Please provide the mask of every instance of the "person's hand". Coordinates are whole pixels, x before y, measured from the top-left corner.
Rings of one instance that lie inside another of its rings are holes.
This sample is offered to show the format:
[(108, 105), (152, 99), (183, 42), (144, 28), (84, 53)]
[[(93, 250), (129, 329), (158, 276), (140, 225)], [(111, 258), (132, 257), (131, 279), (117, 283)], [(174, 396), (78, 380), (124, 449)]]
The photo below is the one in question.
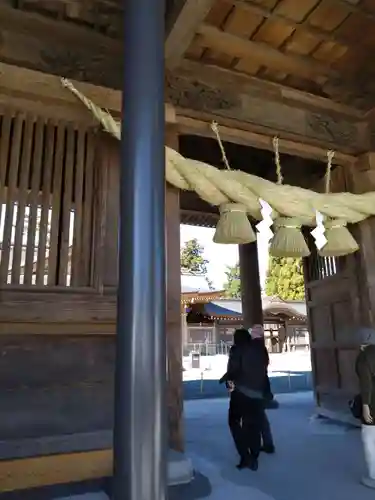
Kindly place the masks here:
[(235, 387), (234, 383), (232, 381), (228, 381), (227, 383), (227, 387), (229, 392), (230, 393), (234, 391)]
[(372, 424), (373, 422), (373, 418), (371, 414), (369, 405), (363, 405), (363, 417), (364, 421), (368, 424)]

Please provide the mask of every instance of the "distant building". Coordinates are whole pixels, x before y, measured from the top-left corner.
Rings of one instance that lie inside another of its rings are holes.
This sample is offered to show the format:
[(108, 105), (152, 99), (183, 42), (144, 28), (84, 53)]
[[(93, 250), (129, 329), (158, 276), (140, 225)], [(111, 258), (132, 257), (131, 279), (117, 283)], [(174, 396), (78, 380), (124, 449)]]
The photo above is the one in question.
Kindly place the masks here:
[[(234, 330), (243, 324), (241, 299), (225, 299), (225, 290), (209, 290), (204, 276), (181, 275), (182, 305), (182, 326), (184, 351), (196, 350), (198, 348), (204, 352), (212, 351), (216, 353), (220, 346), (230, 344)], [(309, 337), (307, 325), (307, 311), (305, 301), (286, 301), (276, 297), (269, 297), (262, 297), (266, 345), (270, 352), (279, 352), (300, 349), (309, 349)]]

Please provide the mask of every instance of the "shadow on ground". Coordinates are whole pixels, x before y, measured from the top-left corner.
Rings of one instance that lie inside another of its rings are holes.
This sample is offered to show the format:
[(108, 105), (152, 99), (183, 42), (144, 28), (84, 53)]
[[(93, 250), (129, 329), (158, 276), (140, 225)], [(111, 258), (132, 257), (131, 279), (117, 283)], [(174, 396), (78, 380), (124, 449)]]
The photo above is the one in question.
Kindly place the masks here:
[[(311, 391), (313, 387), (312, 379), (312, 375), (310, 371), (296, 372), (298, 371), (281, 371), (276, 374), (270, 373), (270, 378), (272, 390), (274, 394), (287, 393), (292, 393), (304, 391)], [(228, 394), (224, 384), (220, 385), (218, 379), (204, 379), (203, 381), (199, 380), (183, 381), (184, 400), (190, 400), (226, 397), (228, 396)], [(203, 376), (208, 377), (207, 371)]]
[(363, 453), (359, 429), (322, 419), (314, 418), (315, 403), (311, 392), (299, 392), (294, 394), (279, 394), (280, 409), (269, 413), (276, 446), (276, 455), (261, 455), (259, 469), (256, 473), (249, 470), (238, 471), (235, 466), (238, 460), (227, 425), (228, 402), (223, 399), (215, 399), (185, 402), (186, 451), (193, 461), (194, 467), (210, 481), (212, 490), (209, 500), (331, 500), (335, 498), (342, 500), (374, 500), (374, 491), (363, 487), (359, 481), (364, 470)]

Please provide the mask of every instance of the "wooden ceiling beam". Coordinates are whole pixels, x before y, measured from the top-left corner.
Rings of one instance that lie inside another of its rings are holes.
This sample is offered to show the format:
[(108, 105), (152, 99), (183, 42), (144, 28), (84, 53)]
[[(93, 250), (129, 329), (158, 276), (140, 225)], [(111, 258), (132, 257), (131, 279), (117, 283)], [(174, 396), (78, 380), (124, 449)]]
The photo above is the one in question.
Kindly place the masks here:
[[(210, 69), (188, 73), (185, 69), (179, 73), (167, 74), (165, 94), (167, 100), (175, 106), (178, 124), (180, 116), (209, 122), (214, 120), (221, 124), (229, 127), (246, 129), (251, 132), (264, 134), (271, 145), (274, 136), (324, 148), (351, 154), (366, 150), (367, 144), (367, 137), (363, 130), (363, 119), (349, 113), (341, 113), (339, 107), (331, 106), (324, 100), (314, 107), (306, 96), (305, 100), (299, 93), (292, 105), (293, 95), (281, 94), (278, 88), (263, 90), (259, 83), (257, 87), (248, 83), (237, 84), (235, 75), (230, 76), (230, 72), (224, 73), (225, 79), (221, 78), (220, 71), (210, 74)], [(212, 136), (209, 126), (206, 131)]]
[(362, 4), (361, 0), (357, 0), (355, 4), (352, 0), (334, 0), (338, 5), (342, 6), (346, 9), (350, 11), (352, 13), (356, 13), (361, 15), (365, 17), (370, 20), (375, 21), (375, 13), (370, 11), (362, 6)]
[[(82, 122), (89, 122), (97, 125), (97, 121), (92, 119), (90, 113), (80, 104), (75, 96), (61, 85), (60, 77), (20, 67), (0, 63), (0, 104), (17, 109), (27, 112), (52, 118), (59, 118)], [(73, 81), (74, 85), (86, 96), (99, 106), (108, 110), (116, 117), (121, 116), (122, 100), (122, 95), (120, 91), (77, 81)], [(170, 104), (165, 104), (165, 123), (172, 124), (176, 122), (175, 108)]]
[[(233, 126), (220, 125), (220, 135), (222, 140), (256, 148), (273, 151), (273, 146), (272, 137), (264, 133), (255, 132), (240, 128), (240, 125)], [(308, 144), (305, 142), (279, 138), (279, 149), (281, 153), (297, 156), (303, 158), (316, 160), (324, 162), (327, 157), (327, 150), (325, 147)], [(206, 137), (212, 137), (212, 130), (208, 121), (184, 116), (177, 114), (177, 122), (179, 126), (180, 133), (193, 134), (200, 135)], [(338, 152), (335, 153), (335, 164), (346, 165), (353, 165), (357, 160), (357, 156)]]
[(256, 42), (239, 37), (218, 29), (212, 26), (203, 24), (199, 27), (198, 32), (202, 37), (202, 45), (235, 57), (255, 59), (264, 65), (274, 67), (310, 80), (315, 80), (320, 77), (338, 77), (337, 72), (330, 67), (317, 61), (310, 57), (306, 57), (286, 54), (262, 42)]
[(0, 31), (13, 31), (19, 34), (28, 35), (35, 33), (42, 39), (49, 39), (49, 43), (53, 42), (66, 43), (70, 46), (75, 45), (77, 51), (83, 47), (90, 47), (93, 43), (98, 47), (110, 47), (117, 54), (122, 45), (121, 43), (92, 29), (76, 25), (67, 21), (59, 20), (44, 16), (38, 13), (28, 12), (21, 9), (15, 8), (1, 2), (0, 5)]
[(122, 42), (100, 34), (91, 29), (63, 21), (47, 18), (39, 14), (29, 13), (0, 4), (0, 62), (36, 70), (51, 74), (64, 76), (106, 87), (121, 89), (123, 76), (123, 46)]
[[(33, 102), (35, 112), (37, 105), (47, 113), (54, 113), (54, 109), (70, 110), (73, 116), (77, 107), (72, 97), (59, 86), (59, 79), (50, 75), (62, 75), (78, 82), (90, 82), (93, 86), (77, 83), (78, 87), (99, 105), (119, 113), (120, 93), (114, 94), (108, 88), (121, 89), (123, 73), (121, 66), (112, 61), (123, 61), (122, 42), (96, 34), (91, 30), (61, 21), (46, 19), (42, 16), (11, 10), (11, 17), (4, 19), (3, 14), (10, 11), (0, 8), (0, 28), (1, 32), (0, 61), (9, 65), (0, 67), (0, 90), (4, 99), (11, 98), (13, 103), (18, 99), (24, 104)], [(265, 94), (258, 80), (258, 86), (245, 82), (239, 86), (235, 83), (237, 76), (226, 74), (226, 81), (218, 77), (218, 73), (212, 73), (211, 81), (207, 76), (212, 69), (203, 67), (201, 77), (198, 71), (180, 75), (170, 71), (166, 80), (166, 91), (167, 101), (179, 108), (180, 115), (191, 117), (195, 113), (210, 120), (233, 121), (254, 132), (263, 132), (269, 136), (276, 135), (289, 140), (298, 140), (348, 153), (365, 150), (358, 126), (358, 119), (327, 108), (323, 104), (314, 109), (307, 101), (312, 101), (300, 94), (291, 97), (284, 87), (283, 94), (269, 83)], [(39, 71), (38, 78), (26, 69)], [(293, 99), (301, 102), (292, 104)], [(102, 89), (99, 96), (98, 87)]]
[(165, 58), (167, 68), (172, 69), (177, 66), (192, 42), (198, 28), (210, 11), (216, 0), (175, 0), (170, 13), (167, 18), (166, 25)]
[(364, 119), (364, 113), (356, 108), (338, 103), (330, 99), (322, 97), (306, 92), (291, 88), (279, 83), (268, 81), (243, 73), (227, 69), (211, 64), (206, 64), (199, 62), (185, 59), (182, 63), (177, 72), (178, 75), (196, 78), (210, 85), (216, 85), (223, 87), (235, 89), (239, 92), (262, 96), (283, 102), (294, 107), (303, 108), (315, 111), (335, 114), (344, 118), (359, 120)]
[[(349, 37), (335, 32), (328, 32), (311, 25), (304, 20), (299, 22), (292, 19), (287, 16), (266, 8), (247, 2), (247, 0), (235, 0), (235, 5), (239, 6), (242, 9), (254, 15), (259, 15), (267, 19), (278, 20), (282, 22), (285, 25), (296, 30), (301, 29), (305, 32), (308, 33), (317, 38), (318, 41), (330, 42), (334, 41), (341, 44), (348, 45), (352, 44), (353, 40)], [(361, 39), (357, 41), (361, 44)]]

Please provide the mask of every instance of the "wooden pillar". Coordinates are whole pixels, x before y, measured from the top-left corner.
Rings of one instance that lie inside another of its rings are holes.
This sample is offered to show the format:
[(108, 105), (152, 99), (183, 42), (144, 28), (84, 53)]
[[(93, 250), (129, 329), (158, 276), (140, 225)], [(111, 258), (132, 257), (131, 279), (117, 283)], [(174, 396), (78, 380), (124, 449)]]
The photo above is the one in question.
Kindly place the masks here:
[[(357, 297), (353, 299), (357, 302), (355, 309), (358, 313), (359, 323), (363, 326), (370, 326), (375, 327), (375, 217), (370, 217), (354, 226), (354, 235), (360, 247), (360, 249), (356, 256), (358, 266), (356, 270), (359, 293)], [(375, 191), (375, 152), (370, 152), (359, 157), (358, 161), (352, 168), (347, 170), (348, 174), (347, 178), (349, 190), (356, 193), (362, 193), (371, 191)]]
[(239, 246), (239, 260), (240, 266), (241, 288), (243, 322), (245, 327), (248, 328), (255, 324), (263, 324), (263, 317), (260, 280), (257, 247), (257, 242), (256, 242)]
[(185, 310), (185, 305), (183, 305), (181, 309), (181, 335), (182, 353), (184, 352), (184, 348), (187, 344), (188, 342), (188, 331), (187, 314)]
[[(169, 429), (169, 443), (171, 448), (183, 452), (183, 424), (182, 420), (183, 414), (182, 375), (182, 339), (181, 316), (180, 237), (180, 219), (179, 190), (167, 184), (166, 191), (166, 246), (167, 260), (166, 264), (167, 280), (167, 314), (166, 323), (168, 372), (167, 393)], [(175, 128), (168, 126), (166, 130), (166, 144), (178, 151), (178, 134)]]
[(119, 193), (120, 171), (119, 167), (120, 163), (120, 142), (103, 132), (100, 136), (100, 143), (99, 156), (100, 166), (99, 173), (103, 199), (102, 206), (102, 213), (98, 215), (98, 231), (103, 233), (104, 245), (104, 254), (99, 264), (101, 267), (100, 272), (103, 286), (108, 288), (117, 287), (118, 281), (118, 245), (119, 223), (120, 199)]

